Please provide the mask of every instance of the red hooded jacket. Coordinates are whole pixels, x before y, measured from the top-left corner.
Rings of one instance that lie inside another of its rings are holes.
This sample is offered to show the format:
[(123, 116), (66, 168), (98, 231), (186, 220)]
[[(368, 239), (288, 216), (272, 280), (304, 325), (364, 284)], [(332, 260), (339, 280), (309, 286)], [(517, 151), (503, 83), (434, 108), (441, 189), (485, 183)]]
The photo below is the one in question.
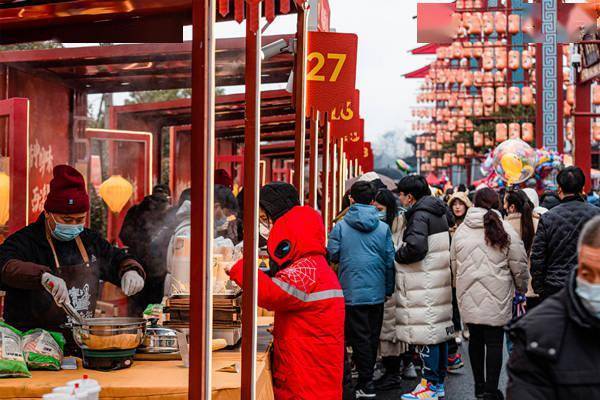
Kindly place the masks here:
[[(344, 330), (345, 304), (338, 278), (325, 260), (325, 230), (320, 216), (313, 208), (296, 206), (276, 221), (270, 233), (267, 246), (271, 259), (283, 268), (272, 278), (259, 271), (258, 278), (258, 305), (275, 312), (273, 376), (276, 400), (342, 400), (342, 386), (344, 362)], [(243, 287), (243, 262), (239, 261), (231, 270), (230, 278)]]

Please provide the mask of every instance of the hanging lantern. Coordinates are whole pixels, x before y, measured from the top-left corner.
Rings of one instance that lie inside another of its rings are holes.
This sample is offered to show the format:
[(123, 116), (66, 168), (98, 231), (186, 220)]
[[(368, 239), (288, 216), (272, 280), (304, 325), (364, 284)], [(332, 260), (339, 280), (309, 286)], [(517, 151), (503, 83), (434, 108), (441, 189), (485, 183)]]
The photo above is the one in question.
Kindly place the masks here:
[(493, 86), (494, 80), (494, 75), (491, 71), (489, 72), (485, 72), (484, 75), (484, 84), (488, 84), (491, 86)]
[(463, 109), (464, 116), (472, 116), (473, 114), (473, 100), (469, 99), (468, 99), (463, 102), (462, 110)]
[(529, 86), (524, 86), (522, 89), (521, 100), (522, 104), (526, 106), (529, 106), (533, 104), (533, 92), (531, 87)]
[(483, 4), (482, 0), (473, 0), (473, 6), (475, 9), (479, 9), (483, 8)]
[(465, 0), (465, 8), (468, 9), (473, 9), (473, 0)]
[(473, 73), (470, 71), (466, 71), (464, 75), (463, 84), (463, 86), (469, 88), (467, 87), (473, 86)]
[(504, 107), (508, 105), (508, 101), (507, 90), (505, 87), (499, 87), (497, 88), (496, 89), (496, 101), (499, 106)]
[(482, 59), (482, 65), (483, 69), (487, 71), (491, 71), (494, 67), (494, 60), (492, 56), (488, 55), (484, 55)]
[(528, 143), (532, 143), (534, 138), (534, 127), (533, 123), (528, 123), (528, 122), (522, 124), (522, 139)]
[[(462, 43), (463, 49), (463, 57), (468, 58), (473, 57), (473, 51), (471, 42), (464, 42)], [(468, 65), (464, 65), (465, 67)]]
[(596, 85), (593, 85), (592, 96), (592, 101), (594, 105), (600, 105), (600, 85)]
[(520, 16), (517, 14), (510, 14), (508, 18), (508, 32), (511, 34), (515, 34), (519, 33), (520, 27)]
[(521, 101), (520, 96), (520, 88), (514, 86), (509, 89), (509, 104), (512, 106), (516, 106), (520, 105)]
[(505, 50), (500, 48), (501, 50), (496, 52), (496, 68), (500, 70), (506, 69), (507, 65), (507, 54)]
[(483, 102), (484, 106), (493, 106), (494, 104), (494, 89), (490, 87), (486, 87), (482, 89), (482, 94)]
[(504, 83), (505, 79), (505, 75), (503, 71), (501, 70), (499, 70), (494, 73), (494, 80), (496, 84), (500, 84)]
[(133, 194), (133, 187), (131, 183), (119, 175), (114, 175), (101, 184), (99, 191), (99, 196), (105, 201), (112, 213), (120, 213), (124, 207), (131, 198)]
[(483, 49), (483, 44), (480, 42), (478, 41), (473, 43), (473, 54), (475, 58), (481, 58), (483, 55), (484, 50)]
[(457, 0), (456, 3), (456, 8), (457, 10), (461, 10), (465, 8), (465, 1), (463, 0)]
[(516, 50), (511, 50), (508, 54), (508, 65), (511, 70), (517, 70), (519, 67), (519, 62), (520, 52)]
[(572, 141), (573, 141), (573, 124), (570, 120), (566, 125), (566, 136), (567, 140)]
[(565, 117), (567, 118), (571, 116), (572, 111), (572, 107), (568, 102), (564, 101), (563, 106), (564, 104), (563, 111), (563, 117)]
[(497, 32), (497, 33), (502, 34), (506, 33), (507, 27), (507, 19), (505, 14), (500, 12), (496, 12), (498, 13), (495, 13), (495, 28)]
[(471, 17), (470, 21), (470, 25), (468, 29), (468, 33), (471, 34), (476, 35), (480, 35), (482, 31), (482, 25), (481, 14), (479, 13), (474, 13)]
[(597, 142), (600, 142), (600, 123), (596, 122), (595, 121), (592, 125), (592, 139)]
[(460, 156), (465, 155), (465, 143), (457, 143), (456, 146), (456, 154)]
[(475, 71), (474, 74), (474, 84), (476, 87), (480, 87), (483, 85), (484, 77), (484, 73), (481, 71)]
[(567, 88), (566, 100), (569, 105), (574, 105), (575, 103), (575, 89), (574, 85), (569, 85)]
[(483, 107), (483, 102), (480, 100), (475, 100), (474, 103), (473, 112), (475, 116), (479, 117), (483, 116), (484, 111)]
[(500, 123), (496, 124), (496, 142), (502, 142), (506, 140), (507, 140), (508, 133), (508, 129), (507, 124), (503, 123)]
[(484, 143), (484, 136), (479, 131), (475, 131), (473, 134), (473, 145), (476, 147), (482, 147)]
[(465, 121), (465, 130), (468, 132), (472, 132), (474, 129), (474, 125), (472, 121), (473, 120), (467, 119)]
[(10, 216), (10, 177), (6, 173), (2, 172), (0, 175), (0, 226), (4, 226), (8, 223)]
[(483, 33), (486, 35), (490, 35), (493, 33), (494, 29), (494, 18), (492, 13), (490, 12), (484, 12), (482, 16), (483, 28)]
[(532, 69), (533, 60), (532, 56), (530, 52), (526, 50), (522, 50), (522, 65), (523, 69), (528, 70)]
[(509, 139), (520, 139), (520, 133), (521, 125), (518, 123), (510, 123), (509, 126)]

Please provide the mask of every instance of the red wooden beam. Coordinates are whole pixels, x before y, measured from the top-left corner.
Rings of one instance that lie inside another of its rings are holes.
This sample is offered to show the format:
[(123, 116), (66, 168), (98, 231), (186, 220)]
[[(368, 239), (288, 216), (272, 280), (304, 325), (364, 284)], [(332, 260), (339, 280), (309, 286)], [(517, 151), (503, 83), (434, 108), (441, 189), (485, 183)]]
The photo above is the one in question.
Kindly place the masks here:
[(206, 278), (209, 238), (207, 234), (209, 222), (205, 211), (208, 207), (211, 187), (209, 186), (210, 178), (207, 164), (209, 159), (208, 124), (209, 106), (208, 102), (209, 54), (209, 0), (194, 0), (193, 24), (192, 73), (192, 131), (191, 150), (194, 155), (194, 166), (191, 170), (192, 191), (191, 246), (190, 263), (191, 267), (190, 328), (190, 347), (189, 400), (205, 400), (210, 398), (211, 388), (207, 388), (206, 377), (211, 373), (207, 369), (206, 357), (213, 352), (205, 345), (209, 332), (206, 309), (207, 295), (208, 291)]
[(576, 88), (575, 138), (574, 149), (574, 163), (583, 170), (586, 178), (586, 184), (585, 188), (586, 194), (591, 188), (592, 183), (591, 178), (592, 161), (591, 148), (591, 117), (595, 116), (591, 112), (591, 81), (583, 83), (577, 83)]

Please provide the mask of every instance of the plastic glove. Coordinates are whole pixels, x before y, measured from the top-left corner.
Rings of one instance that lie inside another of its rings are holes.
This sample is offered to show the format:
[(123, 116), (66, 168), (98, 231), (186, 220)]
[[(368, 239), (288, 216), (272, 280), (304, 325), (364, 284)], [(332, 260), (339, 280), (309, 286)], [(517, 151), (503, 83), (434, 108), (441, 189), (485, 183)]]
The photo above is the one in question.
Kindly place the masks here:
[(124, 294), (129, 297), (134, 295), (138, 293), (143, 289), (144, 285), (144, 279), (135, 271), (128, 271), (122, 276), (121, 283), (121, 288)]
[(52, 296), (57, 305), (61, 306), (60, 305), (66, 302), (69, 302), (69, 297), (68, 290), (66, 284), (64, 280), (56, 276), (49, 273), (43, 273), (41, 280), (43, 286)]

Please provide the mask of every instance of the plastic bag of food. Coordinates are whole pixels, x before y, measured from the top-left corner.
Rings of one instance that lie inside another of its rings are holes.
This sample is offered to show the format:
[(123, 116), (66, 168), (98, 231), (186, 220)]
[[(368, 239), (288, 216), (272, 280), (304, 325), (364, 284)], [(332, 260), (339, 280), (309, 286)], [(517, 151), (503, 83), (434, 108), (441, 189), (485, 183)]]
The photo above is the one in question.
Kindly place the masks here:
[(24, 333), (23, 338), (23, 354), (28, 367), (33, 370), (60, 370), (63, 357), (63, 352), (65, 344), (65, 340), (62, 334), (54, 332), (49, 332), (42, 329), (33, 329)]
[(22, 352), (22, 332), (3, 322), (0, 322), (0, 378), (11, 377), (31, 377)]

